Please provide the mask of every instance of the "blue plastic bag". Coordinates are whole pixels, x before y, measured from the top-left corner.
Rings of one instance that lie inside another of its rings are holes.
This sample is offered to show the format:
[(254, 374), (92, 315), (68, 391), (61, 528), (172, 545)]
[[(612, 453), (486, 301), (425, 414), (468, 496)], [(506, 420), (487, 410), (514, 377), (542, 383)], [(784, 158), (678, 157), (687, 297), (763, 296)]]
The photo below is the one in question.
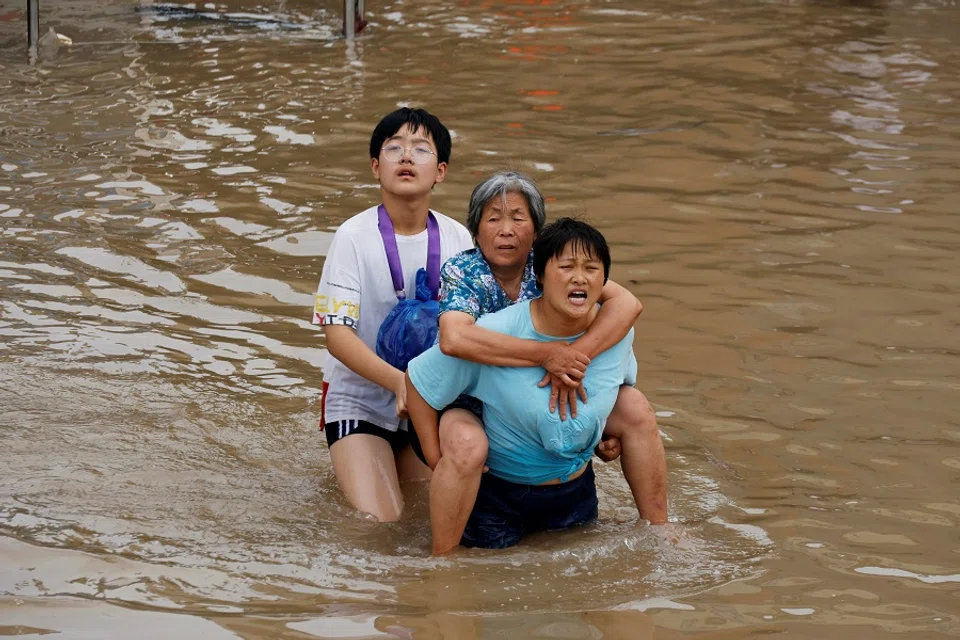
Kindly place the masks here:
[(398, 369), (404, 372), (412, 359), (431, 347), (435, 343), (438, 331), (439, 303), (431, 294), (427, 281), (427, 271), (421, 267), (416, 274), (416, 299), (401, 299), (382, 323), (377, 336), (376, 352), (379, 357)]

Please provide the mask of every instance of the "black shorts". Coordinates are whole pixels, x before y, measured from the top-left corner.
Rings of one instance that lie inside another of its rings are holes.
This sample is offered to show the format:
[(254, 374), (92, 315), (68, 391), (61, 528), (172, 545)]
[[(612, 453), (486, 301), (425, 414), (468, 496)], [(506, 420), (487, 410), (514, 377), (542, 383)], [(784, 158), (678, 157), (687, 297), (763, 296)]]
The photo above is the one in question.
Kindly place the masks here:
[(482, 423), (483, 419), (483, 403), (479, 399), (462, 393), (455, 401), (443, 409), (440, 413), (453, 409), (464, 409), (474, 414)]
[(526, 485), (509, 482), (486, 473), (482, 477), (477, 499), (461, 540), (462, 546), (501, 549), (516, 545), (524, 535), (537, 531), (561, 529), (585, 524), (598, 518), (598, 502), (592, 463), (587, 463), (587, 468), (579, 477), (564, 483), (548, 485)]
[(365, 434), (381, 437), (389, 443), (395, 454), (411, 442), (407, 431), (391, 431), (363, 420), (342, 420), (334, 422), (329, 422), (324, 425), (324, 432), (329, 446), (332, 446), (335, 442), (352, 434)]
[[(479, 419), (482, 425), (483, 419), (483, 407), (482, 402), (478, 399), (468, 395), (462, 394), (452, 403), (443, 409), (438, 414), (438, 420), (447, 411), (454, 409), (464, 409), (469, 411), (475, 415)], [(413, 450), (417, 456), (424, 464), (428, 464), (423, 453), (418, 437), (412, 423), (409, 423), (409, 439)]]

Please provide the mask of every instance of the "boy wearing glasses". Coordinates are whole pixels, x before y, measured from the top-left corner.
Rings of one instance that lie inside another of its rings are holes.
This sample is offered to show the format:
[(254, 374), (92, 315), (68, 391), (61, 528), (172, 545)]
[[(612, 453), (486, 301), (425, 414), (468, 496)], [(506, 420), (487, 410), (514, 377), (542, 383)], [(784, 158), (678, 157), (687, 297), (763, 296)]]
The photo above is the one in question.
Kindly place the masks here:
[[(383, 361), (374, 351), (379, 328), (398, 300), (398, 294), (414, 299), (416, 272), (428, 264), (428, 252), (439, 241), (440, 263), (474, 245), (465, 226), (429, 208), (433, 185), (444, 181), (451, 150), (451, 136), (439, 119), (422, 109), (401, 108), (385, 116), (373, 131), (370, 144), (371, 170), (380, 183), (381, 203), (346, 220), (336, 232), (324, 264), (316, 297), (313, 322), (324, 327), (328, 352), (324, 376), (323, 424), (337, 481), (353, 506), (383, 522), (397, 520), (403, 507), (399, 479), (427, 479), (430, 470), (420, 462), (409, 445), (404, 372)], [(386, 252), (395, 239), (399, 267), (393, 275)]]

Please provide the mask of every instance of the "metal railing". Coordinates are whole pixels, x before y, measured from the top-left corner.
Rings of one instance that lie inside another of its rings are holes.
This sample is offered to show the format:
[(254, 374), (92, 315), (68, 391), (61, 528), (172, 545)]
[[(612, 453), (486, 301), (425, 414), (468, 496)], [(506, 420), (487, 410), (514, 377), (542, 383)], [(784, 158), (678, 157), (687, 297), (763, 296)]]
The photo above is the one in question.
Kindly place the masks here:
[(344, 28), (343, 30), (345, 39), (353, 39), (356, 35), (358, 23), (361, 27), (364, 24), (365, 0), (344, 0)]
[(27, 36), (28, 42), (28, 47), (32, 49), (37, 46), (39, 39), (39, 0), (27, 0), (27, 10), (28, 32)]
[[(365, 24), (364, 16), (365, 10), (365, 0), (344, 0), (344, 26), (343, 31), (345, 39), (352, 39), (356, 36), (358, 24), (361, 30)], [(39, 0), (27, 0), (27, 20), (28, 24), (27, 41), (29, 50), (33, 50), (37, 47), (39, 40)]]

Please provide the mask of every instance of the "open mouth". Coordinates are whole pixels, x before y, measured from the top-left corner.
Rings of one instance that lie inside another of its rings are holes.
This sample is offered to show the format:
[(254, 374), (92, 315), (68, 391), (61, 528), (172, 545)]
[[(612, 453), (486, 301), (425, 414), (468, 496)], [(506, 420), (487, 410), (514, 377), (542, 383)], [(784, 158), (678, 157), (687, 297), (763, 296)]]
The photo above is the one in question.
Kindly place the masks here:
[(408, 169), (401, 169), (397, 174), (398, 177), (406, 177), (415, 178), (416, 174), (412, 170)]
[(513, 245), (498, 245), (496, 248), (499, 250), (513, 250), (517, 248)]
[(572, 303), (576, 305), (582, 305), (586, 303), (587, 299), (587, 293), (585, 290), (578, 289), (571, 291), (568, 295), (568, 300)]

